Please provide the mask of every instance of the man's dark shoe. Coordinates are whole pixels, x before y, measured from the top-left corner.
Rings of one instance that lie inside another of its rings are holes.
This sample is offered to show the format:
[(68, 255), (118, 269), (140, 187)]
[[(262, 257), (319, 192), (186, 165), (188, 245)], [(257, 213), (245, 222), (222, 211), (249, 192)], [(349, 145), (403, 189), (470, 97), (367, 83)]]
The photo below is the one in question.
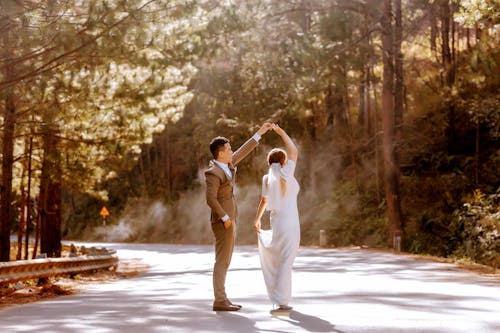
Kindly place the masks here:
[(240, 310), (241, 307), (239, 307), (230, 303), (229, 301), (225, 301), (221, 302), (214, 302), (213, 305), (213, 311), (236, 311)]

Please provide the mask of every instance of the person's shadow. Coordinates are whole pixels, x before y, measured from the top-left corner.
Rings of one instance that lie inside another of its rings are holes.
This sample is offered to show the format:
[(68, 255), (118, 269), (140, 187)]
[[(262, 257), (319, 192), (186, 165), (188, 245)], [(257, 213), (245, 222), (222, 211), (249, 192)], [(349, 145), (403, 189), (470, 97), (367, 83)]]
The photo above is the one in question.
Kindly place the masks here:
[(278, 319), (286, 321), (293, 325), (301, 327), (306, 330), (310, 332), (326, 332), (345, 333), (345, 332), (335, 329), (335, 326), (331, 323), (318, 317), (305, 314), (293, 310), (289, 312), (289, 316), (279, 316)]

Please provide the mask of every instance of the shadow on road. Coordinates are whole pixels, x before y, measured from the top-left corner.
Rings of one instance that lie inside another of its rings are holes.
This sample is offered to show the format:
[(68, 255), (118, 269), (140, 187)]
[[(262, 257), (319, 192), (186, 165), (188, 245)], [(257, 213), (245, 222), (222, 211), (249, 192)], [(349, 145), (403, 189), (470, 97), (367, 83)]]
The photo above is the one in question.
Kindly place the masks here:
[(440, 333), (500, 332), (499, 299), (499, 281), (460, 270), (453, 265), (415, 260), (391, 254), (339, 249), (325, 250), (305, 248), (301, 249), (294, 265), (294, 305), (306, 313), (293, 310), (288, 316), (271, 317), (266, 309), (269, 303), (261, 273), (257, 249), (253, 247), (240, 247), (236, 250), (227, 284), (232, 300), (245, 306), (239, 313), (217, 313), (212, 311), (212, 283), (213, 247), (201, 246), (107, 244), (108, 248), (116, 249), (125, 258), (141, 258), (151, 269), (131, 279), (95, 286), (77, 295), (67, 296), (36, 304), (0, 311), (0, 332), (19, 333), (53, 332), (58, 333), (92, 332), (99, 333), (215, 332), (219, 333), (246, 332), (300, 333), (305, 332), (362, 333), (373, 332), (396, 333), (408, 328), (411, 332)]
[(294, 310), (290, 312), (289, 317), (277, 317), (281, 320), (286, 321), (291, 324), (302, 328), (310, 332), (327, 332), (346, 333), (336, 329), (334, 325), (328, 321), (315, 316), (305, 314)]
[[(217, 321), (217, 329), (221, 331), (234, 332), (256, 332), (256, 322), (243, 315), (241, 315), (229, 312), (216, 312), (217, 317), (222, 320)], [(200, 329), (204, 329), (201, 326)]]

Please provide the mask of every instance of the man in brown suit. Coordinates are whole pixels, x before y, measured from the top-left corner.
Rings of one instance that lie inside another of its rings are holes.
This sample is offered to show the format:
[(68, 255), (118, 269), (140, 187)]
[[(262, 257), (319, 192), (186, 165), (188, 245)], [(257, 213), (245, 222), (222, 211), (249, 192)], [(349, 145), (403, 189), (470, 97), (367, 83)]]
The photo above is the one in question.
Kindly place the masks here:
[(223, 137), (217, 137), (212, 140), (210, 144), (210, 150), (214, 158), (211, 162), (209, 168), (205, 171), (206, 183), (206, 199), (211, 211), (211, 225), (215, 238), (215, 262), (213, 272), (213, 286), (215, 299), (213, 305), (213, 311), (238, 311), (242, 306), (231, 303), (227, 297), (225, 290), (225, 285), (226, 275), (232, 256), (235, 241), (236, 231), (236, 226), (237, 208), (233, 190), (236, 174), (236, 165), (256, 147), (262, 135), (272, 128), (272, 123), (264, 123), (254, 136), (243, 144), (237, 151), (233, 153), (229, 140)]

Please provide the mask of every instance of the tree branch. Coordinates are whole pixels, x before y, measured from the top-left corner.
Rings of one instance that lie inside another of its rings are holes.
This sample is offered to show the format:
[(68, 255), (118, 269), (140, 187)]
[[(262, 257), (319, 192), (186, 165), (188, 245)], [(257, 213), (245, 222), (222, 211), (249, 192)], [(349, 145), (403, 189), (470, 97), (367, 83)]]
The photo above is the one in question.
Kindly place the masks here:
[[(37, 76), (38, 75), (47, 72), (65, 63), (59, 61), (81, 50), (94, 43), (105, 34), (114, 28), (118, 26), (133, 16), (130, 12), (129, 14), (106, 28), (97, 35), (91, 39), (83, 43), (77, 47), (70, 50), (59, 55), (48, 61), (31, 72), (23, 75), (2, 81), (0, 81), (0, 91), (9, 87), (15, 84), (20, 81)], [(150, 0), (142, 5), (133, 11), (139, 11), (150, 4), (154, 2), (154, 0)]]

